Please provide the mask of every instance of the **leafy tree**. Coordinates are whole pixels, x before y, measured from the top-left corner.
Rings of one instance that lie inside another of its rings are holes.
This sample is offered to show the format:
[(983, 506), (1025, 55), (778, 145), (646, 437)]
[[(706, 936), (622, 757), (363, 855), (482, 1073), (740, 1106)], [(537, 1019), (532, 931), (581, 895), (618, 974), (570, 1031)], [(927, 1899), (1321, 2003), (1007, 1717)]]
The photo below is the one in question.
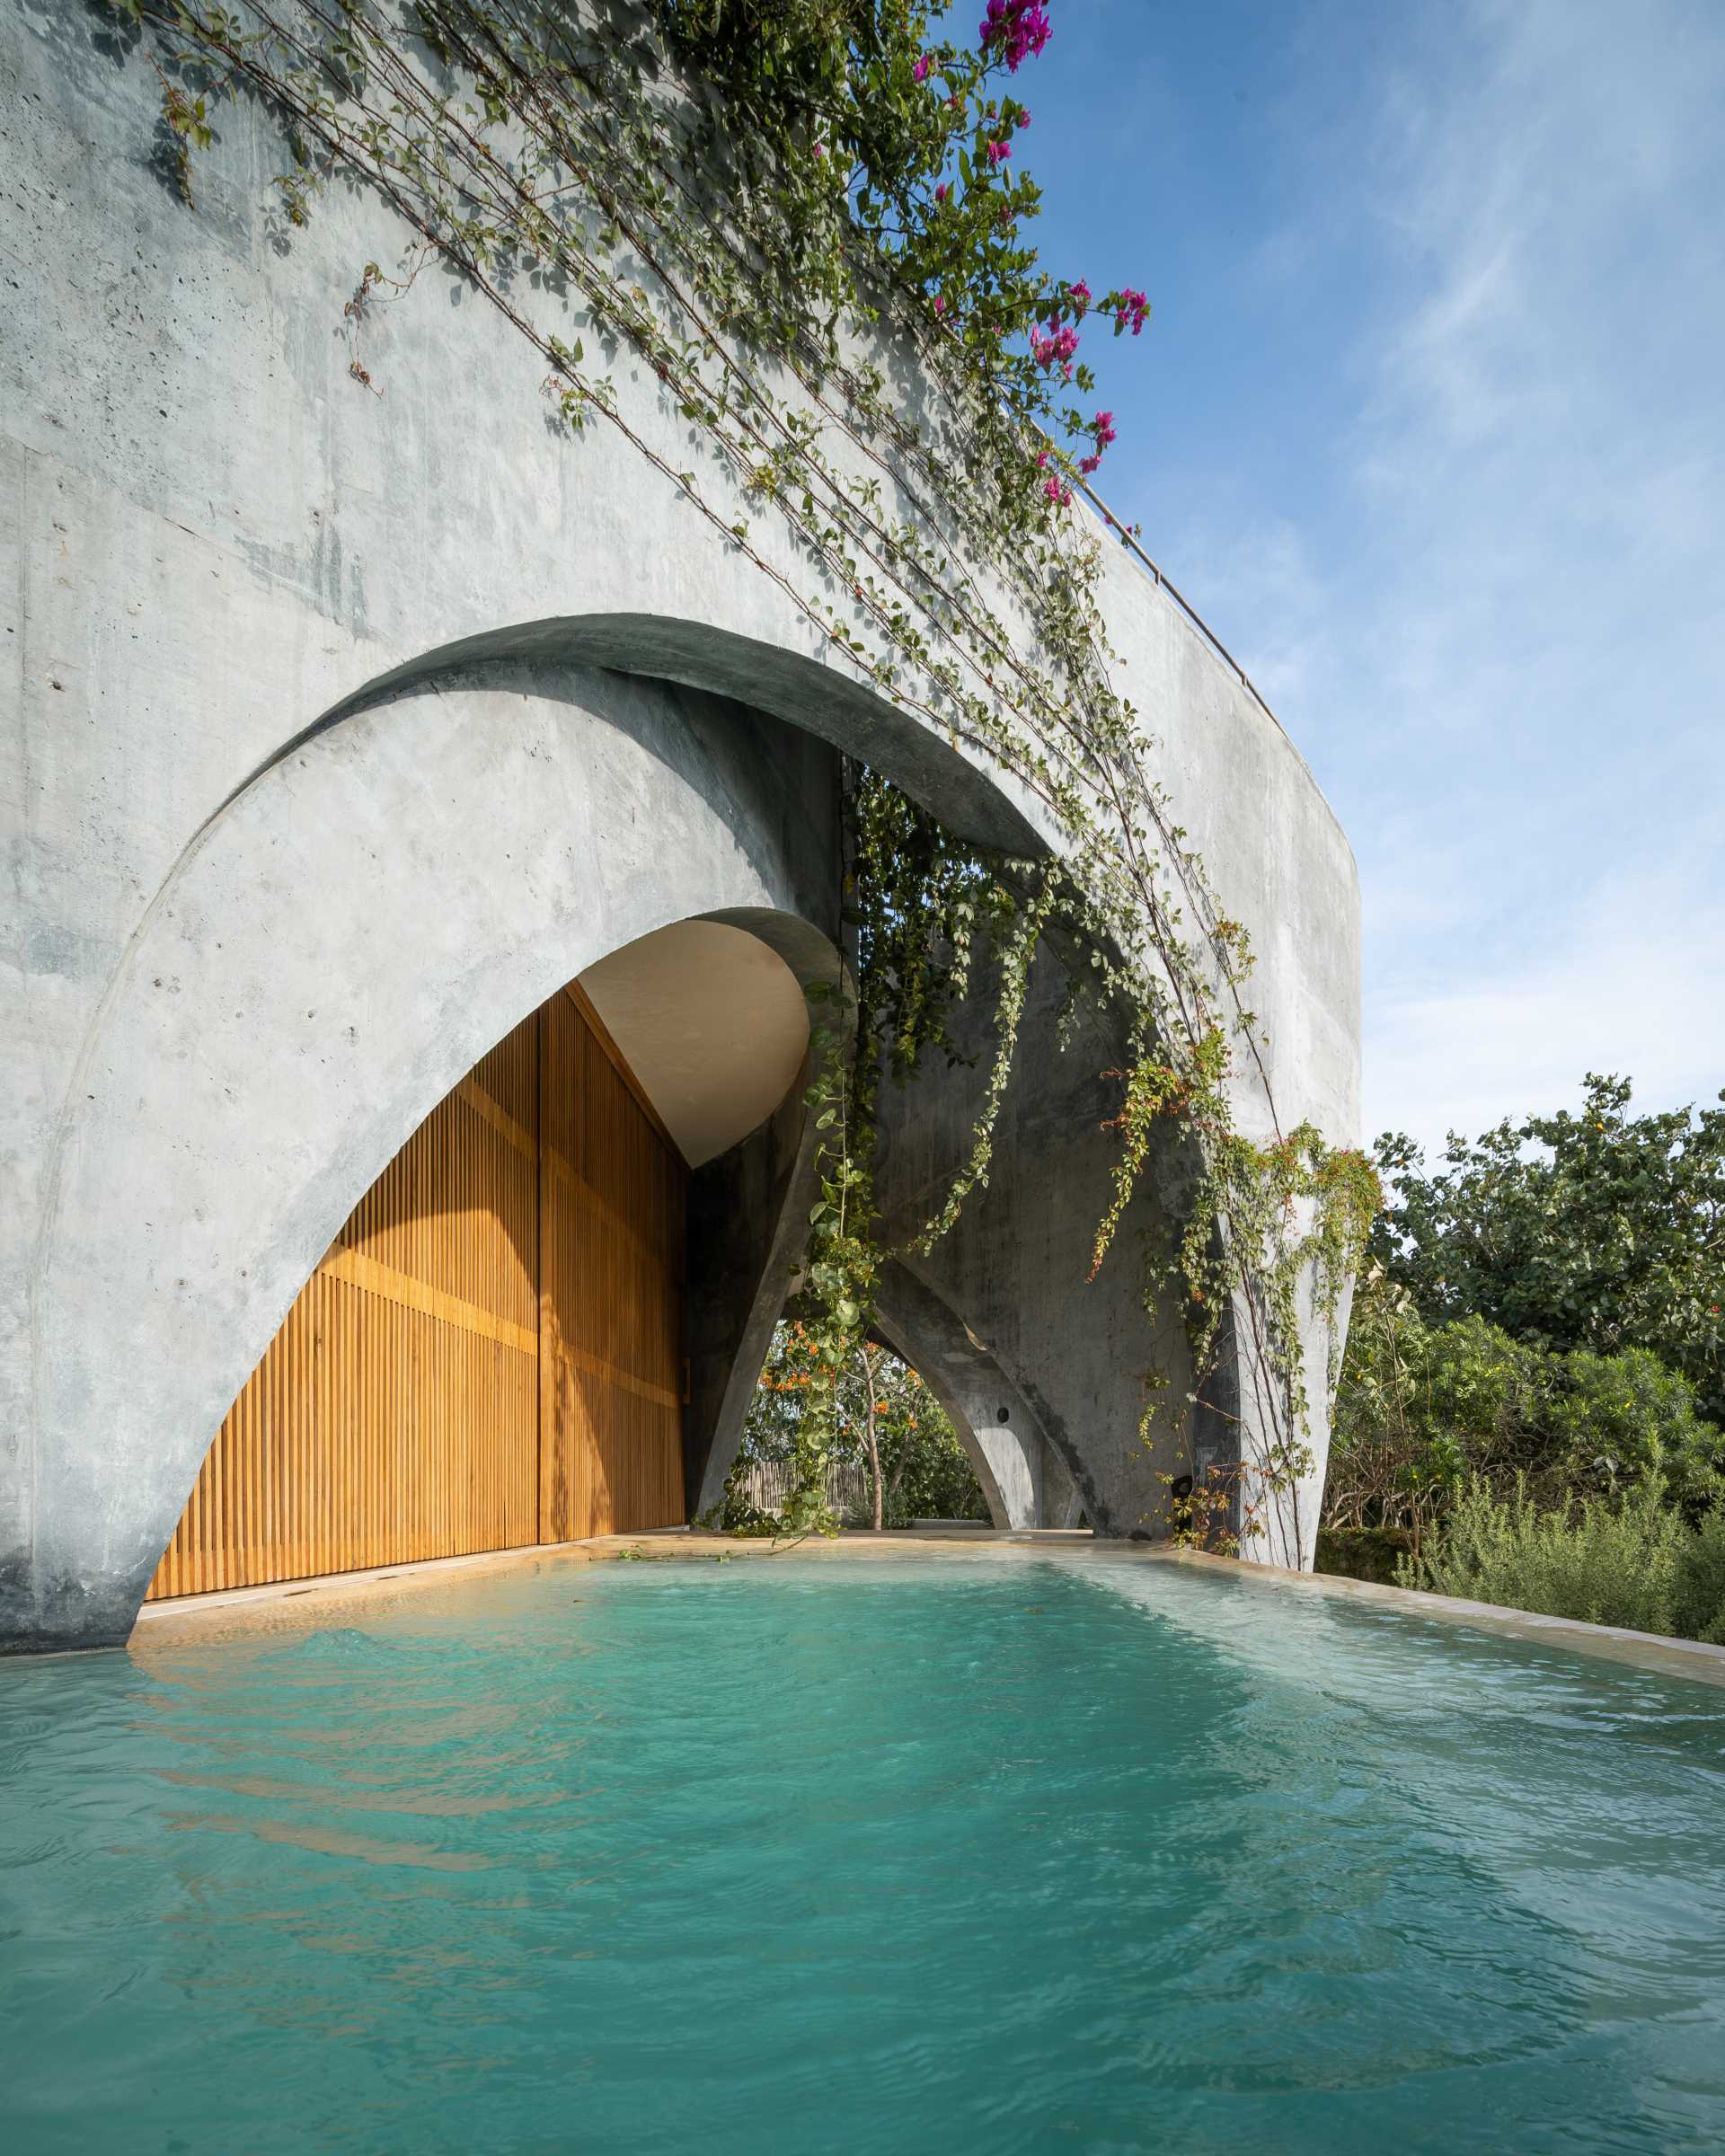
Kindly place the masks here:
[(1408, 1293), (1374, 1268), (1359, 1284), (1337, 1400), (1325, 1507), (1327, 1526), (1411, 1528), (1416, 1543), (1470, 1475), (1501, 1483), (1536, 1470), (1546, 1449), (1545, 1409), (1552, 1387), (1552, 1357), (1473, 1316), (1438, 1328), (1427, 1325)]
[(1337, 1400), (1324, 1515), (1326, 1527), (1410, 1529), (1415, 1544), (1448, 1510), (1465, 1482), (1477, 1480), (1504, 1500), (1520, 1480), (1540, 1505), (1622, 1493), (1655, 1476), (1692, 1520), (1725, 1495), (1725, 1435), (1698, 1415), (1690, 1383), (1644, 1348), (1602, 1356), (1584, 1348), (1567, 1354), (1513, 1336), (1473, 1313), (1437, 1327), (1426, 1323), (1409, 1292), (1372, 1267), (1359, 1283)]
[(1702, 1638), (1725, 1637), (1725, 1435), (1714, 1425), (1725, 1413), (1725, 1109), (1632, 1117), (1629, 1082), (1589, 1074), (1580, 1111), (1505, 1122), (1473, 1143), (1451, 1134), (1443, 1169), (1430, 1175), (1408, 1139), (1381, 1138), (1376, 1155), (1391, 1198), (1375, 1224), (1339, 1389), (1325, 1519), (1331, 1528), (1411, 1530), (1404, 1580), (1499, 1604)]
[(901, 1408), (881, 1425), (880, 1452), (884, 1485), (885, 1523), (888, 1526), (907, 1526), (915, 1518), (969, 1519), (986, 1524), (992, 1516), (969, 1458), (948, 1417), (916, 1373), (901, 1364), (898, 1366), (908, 1382)]
[(1581, 1110), (1506, 1121), (1474, 1143), (1451, 1134), (1442, 1171), (1428, 1175), (1420, 1152), (1402, 1135), (1378, 1140), (1378, 1164), (1393, 1197), (1374, 1229), (1370, 1252), (1390, 1281), (1405, 1288), (1428, 1326), (1475, 1314), (1517, 1339), (1557, 1350), (1586, 1349), (1599, 1356), (1642, 1348), (1689, 1381), (1703, 1416), (1725, 1423), (1725, 1106), (1632, 1117), (1629, 1080), (1588, 1074)]

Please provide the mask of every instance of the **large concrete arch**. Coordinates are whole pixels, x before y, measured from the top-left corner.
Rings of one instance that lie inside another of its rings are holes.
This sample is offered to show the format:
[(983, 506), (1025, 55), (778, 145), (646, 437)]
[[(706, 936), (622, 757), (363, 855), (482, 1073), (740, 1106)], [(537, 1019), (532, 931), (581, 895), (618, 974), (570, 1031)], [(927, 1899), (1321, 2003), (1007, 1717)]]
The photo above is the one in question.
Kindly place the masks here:
[[(95, 707), (94, 754), (71, 752), (52, 806), (75, 826), (118, 760), (151, 796), (113, 830), (115, 889), (90, 893), (90, 927), (105, 934), (160, 885), (186, 834), (307, 728), (418, 671), (473, 656), (561, 658), (681, 680), (775, 712), (877, 764), (959, 827), (1012, 845), (1054, 838), (1043, 812), (985, 756), (896, 704), (791, 599), (803, 575), (792, 542), (716, 471), (703, 470), (719, 526), (614, 429), (596, 424), (577, 443), (548, 435), (540, 359), (493, 308), (436, 278), (356, 331), (341, 313), (359, 263), (393, 259), (402, 241), (393, 214), (362, 190), (332, 191), (289, 244), (268, 224), (267, 181), (283, 151), (265, 115), (243, 103), (221, 107), (219, 143), (200, 163), (197, 215), (146, 164), (160, 90), (142, 58), (117, 55), (100, 19), (65, 0), (6, 0), (4, 114), (20, 286), (0, 332), (8, 420), (6, 482), (19, 515), (33, 620), (19, 693), (25, 723), (80, 739), (76, 713)], [(1357, 1109), (1357, 890), (1348, 844), (1292, 743), (1165, 588), (1115, 546), (1101, 557), (1100, 599), (1154, 768), (1230, 909), (1252, 929), (1261, 962), (1254, 984), (1281, 1116), (1349, 1134)], [(697, 437), (650, 369), (620, 358), (613, 380), (632, 430), (676, 472), (699, 454)], [(81, 260), (114, 262), (119, 279), (60, 278), (33, 225), (64, 226)], [(775, 582), (727, 535), (730, 521), (748, 524)], [(1007, 621), (1018, 609), (996, 579), (987, 594)], [(885, 347), (877, 357), (906, 380), (909, 356)], [(360, 334), (370, 388), (349, 374)]]
[(151, 907), (105, 998), (56, 1135), (34, 1290), (33, 1539), (24, 1578), (14, 1551), (7, 1590), (53, 1638), (122, 1637), (219, 1420), (357, 1197), (476, 1059), (558, 986), (610, 951), (677, 919), (712, 914), (767, 937), (806, 978), (836, 968), (828, 910), (837, 795), (833, 759), (819, 743), (705, 696), (615, 676), (509, 668), (471, 673), (369, 708), (280, 758), (204, 828)]
[[(65, 1588), (51, 1626), (80, 1627), (74, 1543), (97, 1550), (102, 1637), (142, 1556), (113, 1492), (139, 1450), (141, 1404), (117, 1399), (88, 1329), (112, 1317), (130, 1257), (103, 1245), (103, 1191), (140, 1201), (112, 1241), (150, 1250), (143, 1315), (119, 1321), (142, 1388), (158, 1336), (210, 1351), (202, 1374), (163, 1378), (157, 1412), (204, 1416), (330, 1214), (436, 1092), (551, 983), (629, 936), (690, 912), (761, 908), (832, 931), (837, 862), (808, 844), (803, 782), (836, 746), (871, 761), (962, 831), (1014, 848), (1055, 843), (1039, 807), (978, 755), (894, 705), (725, 534), (749, 518), (769, 569), (797, 584), (792, 541), (711, 471), (717, 526), (612, 429), (553, 439), (534, 354), (494, 310), (437, 275), (357, 329), (341, 311), (362, 263), (398, 257), (400, 228), (365, 190), (332, 190), (284, 247), (266, 209), (283, 146), (261, 109), (224, 103), (192, 211), (149, 163), (160, 85), (83, 0), (0, 0), (0, 209), (13, 287), (0, 317), (0, 794), (13, 922), (0, 1044), (0, 1552), (21, 1636)], [(1230, 910), (1252, 932), (1277, 1111), (1346, 1140), (1358, 1122), (1358, 894), (1348, 845), (1292, 744), (1161, 585), (1110, 549), (1099, 593), (1155, 770)], [(1147, 1515), (1126, 1286), (1081, 1292), (1051, 1268), (1083, 1256), (1075, 1197), (1097, 1169), (1079, 1126), (1105, 1109), (1104, 1060), (1045, 1100), (1032, 1072), (989, 1189), (925, 1277), (1017, 1388), (1065, 1460), (1083, 1459), (1090, 1516), (1124, 1531)], [(732, 1417), (748, 1355), (793, 1259), (711, 1244), (729, 1286), (693, 1340), (714, 1418)], [(279, 1186), (230, 1332), (178, 1308), (238, 1254), (217, 1193), (207, 1204), (194, 1156), (206, 1145)], [(279, 930), (302, 906), (373, 949), (385, 923), (427, 959), (420, 985), (385, 964), (372, 1002), (339, 965), (300, 965)], [(783, 1206), (798, 1168), (790, 1124), (703, 1171), (716, 1238), (730, 1187)], [(701, 450), (651, 372), (623, 359), (614, 382), (632, 429), (675, 473)], [(958, 1100), (924, 1131), (908, 1114), (890, 1132), (890, 1202), (906, 1206), (949, 1155)], [(440, 847), (494, 915), (491, 952), (439, 938)], [(302, 1133), (330, 1111), (329, 1144), (245, 1121), (263, 1074), (299, 1100)], [(204, 1057), (175, 1044), (171, 1018), (193, 995), (232, 1012)], [(398, 1023), (421, 1060), (367, 1076), (351, 1048)], [(1247, 1068), (1236, 1111), (1247, 1131), (1268, 1128), (1270, 1101)], [(280, 1031), (247, 1031), (279, 959)], [(653, 838), (672, 812), (700, 835), (686, 853)], [(517, 826), (536, 785), (564, 822)], [(1038, 1182), (1083, 1155), (1053, 1210)], [(909, 356), (884, 351), (892, 379), (915, 385)]]

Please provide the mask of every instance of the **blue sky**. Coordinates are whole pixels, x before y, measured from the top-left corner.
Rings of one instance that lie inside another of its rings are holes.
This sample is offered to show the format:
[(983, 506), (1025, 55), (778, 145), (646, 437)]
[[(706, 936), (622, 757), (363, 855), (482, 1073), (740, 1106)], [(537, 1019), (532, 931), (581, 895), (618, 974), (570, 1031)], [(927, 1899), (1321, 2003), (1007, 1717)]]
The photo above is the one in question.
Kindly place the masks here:
[(1725, 1073), (1725, 0), (1049, 0), (1054, 39), (1014, 84), (1034, 117), (1021, 147), (1047, 199), (1036, 235), (1051, 270), (1148, 290), (1156, 313), (1139, 340), (1085, 340), (1122, 434), (1100, 476), (1106, 494), (1242, 660), (1308, 758), (1355, 844), (1366, 902), (1366, 1135), (1402, 1127), (1425, 1142), (1572, 1100), (1587, 1068), (1631, 1074), (1645, 1106), (1713, 1099)]

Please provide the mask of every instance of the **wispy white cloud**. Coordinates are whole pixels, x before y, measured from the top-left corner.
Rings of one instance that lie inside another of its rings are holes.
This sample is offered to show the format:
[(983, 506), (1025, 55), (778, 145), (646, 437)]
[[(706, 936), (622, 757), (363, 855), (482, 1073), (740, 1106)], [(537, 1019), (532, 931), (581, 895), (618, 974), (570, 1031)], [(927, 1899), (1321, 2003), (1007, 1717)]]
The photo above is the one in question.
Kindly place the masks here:
[(1712, 985), (1695, 977), (1695, 953), (1725, 954), (1725, 899), (1695, 900), (1695, 865), (1687, 862), (1607, 878), (1580, 906), (1567, 908), (1561, 941), (1543, 936), (1525, 958), (1442, 978), (1423, 968), (1380, 983), (1368, 1044), (1364, 1122), (1368, 1137), (1388, 1127), (1406, 1130), (1435, 1154), (1451, 1127), (1473, 1136), (1509, 1115), (1572, 1104), (1586, 1071), (1631, 1075), (1643, 1106), (1713, 1100), (1725, 1084)]
[[(1571, 1097), (1585, 1068), (1626, 1071), (1650, 1101), (1712, 1096), (1725, 1082), (1725, 408), (1717, 390), (1724, 332), (1725, 7), (1653, 0), (1628, 10), (1608, 0), (1482, 1), (1416, 15), (1361, 86), (1346, 191), (1336, 143), (1313, 139), (1298, 84), (1290, 93), (1285, 227), (1266, 234), (1256, 273), (1309, 279), (1348, 261), (1355, 304), (1337, 326), (1336, 373), (1350, 394), (1325, 407), (1314, 390), (1311, 463), (1325, 475), (1305, 507), (1253, 501), (1248, 482), (1219, 490), (1201, 527), (1170, 535), (1169, 553), (1311, 755), (1360, 853), (1367, 932), (1367, 1127), (1404, 1127), (1426, 1141)], [(1305, 42), (1316, 66), (1331, 49), (1321, 35)]]

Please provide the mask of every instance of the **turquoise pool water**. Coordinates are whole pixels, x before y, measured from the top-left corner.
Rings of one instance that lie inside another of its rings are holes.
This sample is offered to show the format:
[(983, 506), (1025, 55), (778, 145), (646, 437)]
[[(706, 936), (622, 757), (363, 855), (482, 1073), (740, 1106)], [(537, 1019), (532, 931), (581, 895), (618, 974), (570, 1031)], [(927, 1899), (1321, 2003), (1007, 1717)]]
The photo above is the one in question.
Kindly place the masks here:
[(1716, 2151), (1725, 2146), (1725, 1693), (1275, 1588), (1102, 1557), (545, 1566), (349, 1608), (330, 1629), (148, 1643), (137, 1652), (0, 1667), (0, 2148), (37, 2152), (924, 2152)]

